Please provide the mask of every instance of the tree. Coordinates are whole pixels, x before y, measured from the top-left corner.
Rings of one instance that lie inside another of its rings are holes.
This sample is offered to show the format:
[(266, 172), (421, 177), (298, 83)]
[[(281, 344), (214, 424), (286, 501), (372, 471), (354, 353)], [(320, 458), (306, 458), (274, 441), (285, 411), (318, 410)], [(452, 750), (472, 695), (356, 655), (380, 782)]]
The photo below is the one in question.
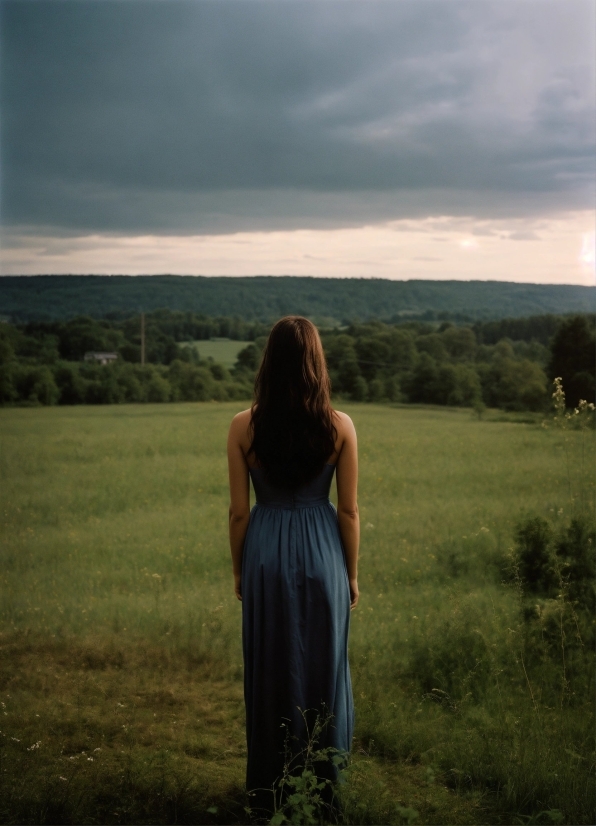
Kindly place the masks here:
[(438, 369), (435, 360), (423, 351), (413, 371), (404, 381), (404, 388), (406, 391), (410, 402), (419, 403), (434, 403), (435, 399), (435, 389), (438, 376)]
[(58, 401), (60, 393), (51, 371), (47, 366), (33, 366), (19, 365), (15, 370), (13, 381), (19, 399), (34, 405), (55, 405)]
[(146, 398), (148, 402), (156, 402), (160, 403), (169, 401), (171, 394), (171, 386), (168, 380), (156, 372), (153, 372), (146, 386)]
[(54, 369), (54, 378), (60, 393), (59, 399), (59, 403), (70, 405), (84, 403), (86, 394), (86, 382), (81, 376), (77, 365), (66, 362), (59, 362)]
[(474, 356), (476, 345), (476, 338), (474, 332), (468, 327), (459, 327), (451, 326), (442, 333), (441, 337), (446, 348), (452, 358), (459, 360), (471, 360)]
[(436, 333), (422, 335), (418, 336), (415, 343), (418, 351), (426, 353), (438, 362), (444, 361), (448, 359), (448, 353), (442, 336)]
[(240, 351), (237, 356), (236, 367), (237, 368), (249, 370), (257, 370), (260, 362), (260, 353), (256, 345), (251, 343)]
[[(500, 342), (496, 349), (498, 350), (490, 367), (482, 372), (483, 397), (486, 404), (490, 406), (511, 410), (528, 410), (538, 411), (544, 408), (548, 400), (546, 375), (539, 365), (526, 359), (518, 360), (502, 354), (508, 350), (501, 346), (505, 342)], [(509, 350), (513, 352), (510, 346)]]
[(580, 400), (594, 401), (596, 386), (595, 378), (596, 372), (596, 340), (593, 323), (589, 324), (585, 316), (577, 315), (566, 319), (557, 330), (551, 344), (551, 355), (548, 370), (551, 380), (559, 376), (562, 380), (567, 406), (576, 408)]

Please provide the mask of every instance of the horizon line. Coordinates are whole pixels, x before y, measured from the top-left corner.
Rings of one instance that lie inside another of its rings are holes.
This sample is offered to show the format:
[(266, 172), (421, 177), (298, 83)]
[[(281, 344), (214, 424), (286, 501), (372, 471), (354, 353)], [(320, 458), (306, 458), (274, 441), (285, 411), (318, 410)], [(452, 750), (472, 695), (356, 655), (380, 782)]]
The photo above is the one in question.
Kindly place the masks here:
[(379, 281), (397, 283), (472, 284), (498, 284), (537, 287), (564, 287), (588, 289), (596, 289), (596, 283), (590, 285), (562, 282), (554, 282), (516, 281), (496, 279), (464, 279), (408, 278), (400, 279), (377, 276), (325, 276), (280, 274), (276, 275), (251, 274), (233, 275), (214, 275), (171, 273), (139, 273), (135, 274), (125, 273), (36, 273), (30, 274), (0, 273), (0, 279), (9, 278), (114, 278), (173, 278), (234, 279), (305, 279), (325, 281)]

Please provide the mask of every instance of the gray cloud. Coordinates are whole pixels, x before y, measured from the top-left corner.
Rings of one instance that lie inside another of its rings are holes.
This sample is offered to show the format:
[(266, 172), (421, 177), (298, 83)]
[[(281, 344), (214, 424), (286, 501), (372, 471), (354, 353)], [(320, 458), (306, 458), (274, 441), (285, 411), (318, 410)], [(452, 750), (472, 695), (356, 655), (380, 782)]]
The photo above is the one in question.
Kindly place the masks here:
[(120, 2), (108, 0), (2, 2), (2, 209), (5, 224), (69, 229), (169, 232), (224, 232), (238, 229), (341, 226), (393, 218), (443, 213), (501, 217), (593, 206), (594, 171), (594, 6), (591, 0), (532, 0), (520, 4), (498, 0), (402, 0), (398, 2), (264, 2), (240, 0), (187, 0)]

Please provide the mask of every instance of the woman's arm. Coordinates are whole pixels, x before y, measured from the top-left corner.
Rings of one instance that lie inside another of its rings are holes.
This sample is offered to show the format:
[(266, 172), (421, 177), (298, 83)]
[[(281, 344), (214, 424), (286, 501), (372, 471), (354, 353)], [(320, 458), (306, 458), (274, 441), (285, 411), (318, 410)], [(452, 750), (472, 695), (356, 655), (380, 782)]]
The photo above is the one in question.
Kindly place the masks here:
[(242, 600), (241, 587), (242, 558), (244, 542), (249, 522), (250, 511), (249, 488), (249, 471), (242, 445), (246, 439), (247, 427), (249, 419), (250, 411), (245, 411), (234, 417), (230, 427), (227, 446), (230, 493), (229, 522), (229, 536), (232, 559), (235, 593), (238, 599)]
[(336, 466), (336, 478), (338, 498), (338, 505), (337, 509), (340, 533), (345, 553), (349, 583), (352, 609), (356, 607), (359, 598), (358, 579), (358, 556), (360, 531), (357, 498), (358, 467), (357, 440), (355, 428), (350, 418), (345, 414), (341, 414), (341, 420), (340, 435), (343, 440)]

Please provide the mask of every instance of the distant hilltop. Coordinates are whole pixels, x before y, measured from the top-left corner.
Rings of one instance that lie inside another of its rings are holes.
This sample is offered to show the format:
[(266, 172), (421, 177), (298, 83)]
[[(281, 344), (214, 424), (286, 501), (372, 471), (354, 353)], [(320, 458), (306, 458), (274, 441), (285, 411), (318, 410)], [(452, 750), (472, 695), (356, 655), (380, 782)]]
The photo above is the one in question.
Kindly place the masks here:
[(243, 319), (267, 322), (286, 314), (301, 314), (328, 324), (376, 318), (387, 322), (415, 318), (469, 320), (511, 318), (552, 313), (556, 314), (592, 312), (596, 309), (596, 287), (569, 285), (543, 285), (488, 281), (432, 281), (422, 280), (396, 281), (381, 279), (348, 279), (280, 276), (218, 277), (164, 275), (156, 276), (82, 276), (66, 275), (8, 276), (0, 277), (0, 317), (16, 322), (65, 319), (80, 315), (89, 315), (94, 317), (125, 316), (161, 308), (199, 313), (210, 316), (237, 316)]

